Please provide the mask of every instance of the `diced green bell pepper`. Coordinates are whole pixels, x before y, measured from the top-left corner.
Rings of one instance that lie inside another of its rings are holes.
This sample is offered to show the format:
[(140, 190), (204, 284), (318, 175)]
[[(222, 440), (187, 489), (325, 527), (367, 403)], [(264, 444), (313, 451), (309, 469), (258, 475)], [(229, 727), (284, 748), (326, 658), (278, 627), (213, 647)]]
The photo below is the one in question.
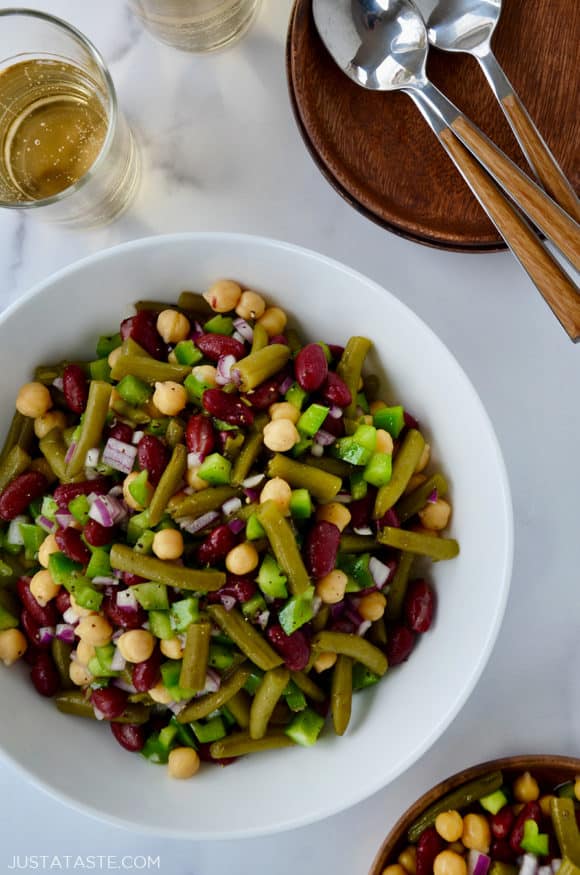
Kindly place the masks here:
[(112, 382), (111, 377), (111, 367), (109, 366), (107, 358), (102, 358), (89, 362), (89, 373), (91, 380), (98, 380), (106, 382)]
[(142, 512), (134, 515), (130, 518), (127, 530), (127, 539), (130, 545), (134, 545), (145, 531), (150, 528), (150, 523), (148, 509)]
[(259, 573), (256, 581), (262, 592), (270, 598), (274, 599), (281, 598), (285, 599), (289, 597), (286, 585), (287, 579), (272, 554), (266, 553), (262, 562)]
[(100, 577), (112, 577), (113, 574), (110, 562), (109, 549), (101, 547), (94, 547), (92, 551), (91, 557), (88, 564), (86, 572), (87, 577), (91, 578)]
[(141, 751), (143, 757), (156, 764), (166, 764), (169, 756), (169, 750), (160, 741), (158, 732), (153, 732), (147, 739), (144, 746)]
[(199, 621), (199, 600), (193, 597), (189, 597), (172, 603), (170, 611), (170, 619), (172, 628), (178, 633), (185, 632), (191, 623)]
[(86, 495), (78, 495), (69, 502), (68, 507), (70, 513), (83, 527), (88, 521), (89, 517), (90, 503)]
[(68, 558), (63, 552), (55, 552), (49, 555), (49, 570), (55, 583), (65, 586), (67, 590), (73, 585), (75, 580), (79, 575), (82, 569), (81, 565)]
[(152, 393), (151, 387), (145, 382), (131, 374), (126, 374), (118, 383), (116, 387), (117, 391), (126, 402), (133, 406), (140, 406), (146, 403)]
[(202, 352), (197, 348), (192, 340), (185, 340), (180, 342), (174, 347), (174, 352), (176, 359), (179, 364), (193, 367), (195, 365), (203, 358)]
[(147, 470), (143, 470), (128, 484), (128, 490), (135, 501), (142, 507), (146, 507), (150, 502), (151, 494), (148, 488), (148, 474)]
[(219, 314), (208, 320), (204, 325), (204, 331), (210, 333), (230, 336), (233, 334), (234, 330), (233, 318)]
[(171, 720), (169, 726), (175, 726), (177, 733), (177, 737), (182, 745), (197, 749), (197, 745), (193, 733), (187, 724), (183, 724), (178, 722), (175, 716)]
[(347, 591), (351, 592), (366, 589), (373, 586), (374, 582), (369, 570), (370, 554), (368, 553), (357, 554), (339, 553), (337, 560), (338, 567), (348, 576), (350, 585), (347, 585)]
[(293, 458), (298, 458), (312, 446), (314, 442), (312, 438), (304, 437), (296, 443), (292, 449), (291, 454)]
[[(53, 498), (49, 496), (45, 496), (42, 501), (40, 515), (45, 517), (49, 520), (54, 522), (56, 514), (58, 511), (58, 505), (57, 501)], [(70, 511), (70, 504), (69, 509)]]
[(111, 663), (115, 653), (115, 645), (111, 643), (101, 646), (96, 646), (95, 649), (96, 657), (101, 668), (106, 671), (111, 671)]
[(487, 811), (493, 815), (497, 814), (504, 806), (508, 804), (508, 799), (504, 791), (500, 789), (484, 797), (479, 800), (482, 807)]
[(325, 355), (326, 360), (327, 364), (331, 364), (332, 360), (332, 355), (329, 347), (326, 343), (322, 341), (318, 341), (317, 343), (322, 349)]
[(251, 695), (255, 695), (256, 692), (262, 681), (264, 673), (260, 669), (254, 668), (251, 675), (248, 678), (243, 688)]
[(98, 611), (103, 601), (103, 594), (99, 592), (87, 583), (86, 585), (76, 583), (73, 588), (75, 600), (80, 607), (93, 611)]
[(291, 597), (279, 614), (279, 622), (286, 634), (290, 635), (304, 624), (312, 619), (314, 615), (313, 605), (314, 591), (314, 587), (310, 586), (303, 594)]
[(354, 435), (338, 438), (331, 447), (331, 455), (352, 465), (361, 466), (366, 465), (372, 456), (373, 452), (355, 441)]
[(298, 744), (308, 747), (313, 745), (317, 740), (324, 725), (324, 718), (309, 707), (296, 714), (285, 730), (285, 734)]
[(297, 382), (292, 384), (285, 394), (285, 400), (292, 404), (301, 410), (304, 402), (308, 396), (307, 392), (300, 387)]
[(168, 417), (167, 418), (153, 419), (146, 425), (144, 430), (149, 434), (156, 436), (165, 436), (170, 420)]
[(178, 686), (182, 664), (182, 660), (168, 660), (161, 664), (161, 672), (163, 684), (167, 687)]
[(258, 540), (265, 537), (265, 531), (254, 512), (248, 519), (246, 526), (246, 530), (245, 534), (247, 540)]
[(283, 696), (290, 710), (294, 712), (299, 712), (304, 710), (307, 706), (307, 701), (305, 695), (295, 682), (291, 680), (284, 691)]
[(185, 380), (183, 384), (188, 394), (189, 401), (201, 406), (202, 402), (202, 396), (206, 389), (211, 388), (210, 385), (200, 380), (191, 373)]
[(386, 453), (376, 452), (371, 458), (364, 469), (363, 478), (372, 485), (378, 488), (390, 482), (392, 475), (392, 456)]
[(159, 731), (159, 744), (169, 753), (171, 750), (178, 737), (178, 726), (171, 722)]
[(33, 560), (37, 557), (39, 549), (46, 537), (46, 533), (40, 526), (26, 523), (20, 523), (20, 530), (24, 542), (25, 558), (29, 560)]
[(329, 407), (313, 403), (301, 415), (297, 423), (297, 428), (300, 434), (311, 437), (317, 433), (322, 426), (329, 412)]
[(524, 830), (523, 837), (520, 843), (524, 851), (540, 856), (547, 856), (549, 853), (549, 838), (548, 834), (540, 834), (538, 824), (532, 819), (524, 821)]
[(262, 594), (258, 592), (253, 595), (250, 599), (241, 605), (242, 614), (248, 619), (252, 620), (260, 613), (267, 609), (266, 603)]
[(380, 676), (373, 672), (361, 663), (357, 662), (353, 665), (352, 676), (352, 686), (354, 691), (360, 690), (374, 685), (380, 680)]
[(352, 499), (355, 501), (363, 498), (366, 496), (368, 488), (368, 484), (364, 477), (364, 471), (354, 471), (350, 476), (350, 488)]
[(201, 743), (211, 743), (225, 737), (226, 733), (226, 728), (223, 720), (220, 715), (205, 721), (194, 721), (191, 725), (197, 739)]
[(213, 453), (206, 457), (206, 458), (198, 470), (197, 476), (214, 486), (223, 485), (229, 485), (231, 478), (231, 462), (223, 456), (218, 453)]
[(151, 554), (155, 534), (152, 530), (144, 531), (135, 544), (133, 549), (138, 553), (145, 555)]
[(169, 602), (167, 588), (164, 584), (157, 582), (145, 582), (131, 586), (131, 591), (135, 596), (141, 607), (148, 611), (164, 611), (169, 610)]
[(364, 414), (366, 415), (370, 413), (369, 405), (366, 396), (362, 391), (357, 394), (357, 406), (360, 407)]
[(306, 488), (301, 488), (292, 490), (290, 502), (290, 512), (292, 517), (296, 519), (307, 519), (312, 515), (313, 507), (310, 494)]
[(122, 339), (119, 333), (108, 336), (104, 335), (99, 338), (96, 348), (96, 354), (98, 358), (107, 358), (111, 352), (122, 344)]
[(404, 410), (402, 406), (394, 406), (382, 408), (375, 413), (373, 417), (373, 422), (376, 427), (387, 431), (393, 438), (397, 438), (404, 426)]
[(162, 640), (166, 640), (174, 637), (175, 633), (171, 623), (170, 615), (168, 611), (149, 611), (148, 615), (148, 619), (151, 633), (156, 637)]
[(220, 671), (226, 671), (233, 665), (234, 661), (233, 648), (217, 643), (211, 643), (209, 650), (208, 665)]
[[(108, 668), (103, 668), (97, 656), (95, 656), (90, 659), (87, 667), (94, 679), (107, 679), (120, 676), (120, 672)], [(107, 684), (102, 684), (103, 686)]]

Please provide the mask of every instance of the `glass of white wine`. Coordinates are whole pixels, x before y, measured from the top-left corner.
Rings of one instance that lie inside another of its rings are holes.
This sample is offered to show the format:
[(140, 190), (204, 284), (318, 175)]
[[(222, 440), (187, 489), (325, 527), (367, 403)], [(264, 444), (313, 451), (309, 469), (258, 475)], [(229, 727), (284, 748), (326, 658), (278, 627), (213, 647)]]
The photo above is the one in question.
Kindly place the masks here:
[(39, 216), (54, 222), (86, 227), (106, 223), (117, 217), (129, 204), (137, 188), (140, 174), (140, 159), (131, 130), (118, 108), (114, 86), (102, 57), (93, 45), (76, 28), (57, 18), (34, 10), (0, 9), (0, 206), (8, 209), (37, 211)]
[(160, 40), (176, 48), (192, 52), (207, 52), (226, 47), (241, 37), (247, 30), (254, 19), (262, 0), (129, 0), (130, 6), (146, 27)]

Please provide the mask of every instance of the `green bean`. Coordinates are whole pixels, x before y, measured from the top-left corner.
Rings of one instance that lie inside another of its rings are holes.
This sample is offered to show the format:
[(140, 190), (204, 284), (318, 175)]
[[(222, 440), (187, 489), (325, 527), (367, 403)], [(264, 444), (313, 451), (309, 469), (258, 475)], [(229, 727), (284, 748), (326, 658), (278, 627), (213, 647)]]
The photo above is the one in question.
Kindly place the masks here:
[[(81, 690), (72, 690), (59, 693), (54, 699), (57, 709), (63, 713), (91, 719), (96, 719), (92, 705)], [(141, 724), (146, 723), (150, 716), (148, 708), (141, 704), (135, 703), (129, 703), (121, 715), (117, 718), (113, 718), (112, 722)]]
[(184, 424), (179, 420), (175, 418), (172, 418), (169, 423), (165, 436), (168, 444), (171, 448), (174, 448), (183, 441), (185, 430)]
[(385, 674), (388, 664), (384, 653), (365, 639), (355, 634), (329, 631), (323, 630), (315, 635), (312, 641), (312, 648), (318, 652), (330, 652), (349, 656), (354, 660), (360, 662), (376, 674), (381, 676)]
[(310, 456), (305, 460), (305, 464), (310, 467), (321, 470), (341, 478), (342, 479), (348, 476), (352, 473), (353, 469), (350, 464), (339, 459), (335, 459), (331, 457), (316, 457)]
[(118, 381), (129, 374), (150, 383), (170, 381), (182, 383), (191, 372), (191, 367), (175, 364), (141, 356), (122, 354), (117, 360), (111, 372), (113, 380)]
[(402, 613), (403, 605), (407, 589), (411, 567), (415, 557), (414, 553), (403, 551), (400, 555), (397, 567), (392, 580), (389, 586), (387, 604), (385, 610), (385, 615), (388, 620), (398, 620)]
[(290, 679), (290, 672), (285, 666), (269, 670), (265, 673), (256, 692), (252, 702), (250, 714), (249, 734), (252, 739), (259, 739), (264, 737), (272, 714)]
[(550, 806), (551, 816), (559, 847), (561, 856), (566, 858), (576, 866), (580, 866), (580, 832), (576, 821), (574, 800), (567, 798), (552, 798)]
[(182, 291), (178, 298), (178, 305), (179, 309), (186, 311), (188, 315), (196, 319), (205, 319), (209, 316), (213, 315), (213, 310), (202, 294), (189, 291)]
[[(493, 861), (488, 871), (488, 875), (517, 875), (518, 871), (518, 867), (516, 865), (499, 861)], [(580, 875), (580, 870), (576, 871), (575, 875)], [(567, 873), (567, 875), (573, 875), (573, 873)]]
[(337, 659), (333, 670), (331, 686), (331, 711), (334, 729), (337, 735), (342, 736), (346, 730), (350, 720), (352, 705), (352, 671), (353, 659), (341, 653)]
[(263, 445), (263, 434), (259, 431), (249, 433), (237, 458), (233, 467), (232, 476), (232, 483), (239, 485), (247, 478), (255, 462), (259, 455)]
[(52, 386), (54, 380), (62, 376), (64, 368), (64, 362), (52, 365), (40, 365), (35, 368), (34, 375), (34, 380), (41, 383), (46, 386)]
[(233, 696), (243, 688), (253, 670), (249, 666), (241, 665), (233, 672), (223, 678), (220, 688), (216, 691), (200, 697), (192, 702), (176, 717), (180, 723), (187, 723), (204, 718), (216, 710), (227, 704)]
[(55, 664), (60, 680), (61, 690), (74, 689), (74, 685), (70, 678), (69, 672), (71, 664), (71, 659), (72, 645), (64, 642), (55, 637), (51, 643), (51, 654)]
[(448, 485), (445, 477), (441, 474), (437, 473), (432, 476), (410, 493), (399, 500), (395, 507), (395, 511), (400, 522), (403, 523), (424, 508), (431, 494), (435, 491), (439, 497), (443, 497), (447, 493)]
[(137, 313), (142, 311), (158, 313), (166, 309), (177, 310), (180, 308), (176, 305), (171, 303), (169, 304), (165, 302), (155, 300), (141, 299), (135, 302), (134, 306)]
[(280, 699), (276, 704), (270, 720), (270, 724), (272, 727), (285, 726), (289, 723), (292, 718), (292, 713), (287, 703), (284, 699)]
[(223, 455), (231, 461), (235, 461), (239, 457), (245, 439), (242, 431), (238, 431), (236, 432), (230, 432), (225, 439), (225, 444), (223, 450)]
[(256, 665), (263, 670), (267, 671), (282, 664), (283, 660), (270, 645), (254, 626), (250, 625), (235, 607), (229, 612), (222, 605), (209, 605), (206, 610), (210, 616), (225, 634), (229, 636), (243, 653)]
[(288, 482), (294, 488), (306, 488), (318, 501), (325, 502), (331, 501), (339, 491), (342, 485), (340, 477), (291, 459), (281, 454), (276, 454), (270, 461), (268, 467), (268, 477), (280, 477)]
[(66, 480), (66, 464), (65, 460), (67, 449), (62, 433), (59, 429), (53, 429), (46, 435), (40, 439), (39, 444), (40, 450), (56, 476), (61, 480)]
[(411, 428), (407, 433), (402, 443), (394, 457), (391, 480), (379, 489), (375, 502), (374, 519), (381, 519), (384, 515), (400, 498), (408, 484), (421, 457), (425, 444), (425, 440), (419, 431)]
[(286, 333), (287, 342), (292, 354), (294, 355), (300, 351), (304, 345), (297, 331), (292, 328), (288, 328), (285, 333)]
[(283, 516), (275, 502), (267, 501), (257, 509), (257, 518), (265, 530), (273, 552), (278, 563), (287, 576), (290, 590), (293, 595), (299, 595), (306, 591), (311, 584), (293, 532), (288, 522)]
[(211, 626), (208, 622), (191, 623), (187, 630), (179, 683), (180, 688), (193, 690), (197, 692), (205, 688), (211, 633)]
[(250, 696), (242, 689), (229, 699), (227, 707), (241, 729), (248, 729), (250, 721)]
[(377, 620), (373, 621), (368, 633), (368, 638), (373, 644), (381, 649), (384, 649), (387, 643), (387, 636), (385, 623), (382, 617)]
[(356, 413), (358, 388), (365, 358), (371, 347), (371, 341), (366, 338), (354, 336), (350, 338), (345, 348), (337, 367), (337, 374), (341, 377), (348, 387), (351, 393), (351, 402), (345, 410), (345, 416), (350, 417), (354, 417)]
[(262, 325), (257, 324), (254, 326), (253, 333), (252, 348), (251, 350), (252, 354), (256, 353), (268, 346), (269, 342), (269, 336), (266, 330)]
[(266, 734), (262, 739), (251, 739), (249, 734), (244, 732), (235, 733), (211, 744), (210, 749), (210, 756), (215, 759), (220, 759), (241, 756), (262, 751), (294, 746), (295, 742), (285, 734), (283, 729), (275, 729)]
[(377, 544), (376, 539), (372, 536), (342, 534), (338, 551), (346, 553), (360, 553), (369, 552), (376, 548)]
[(239, 494), (236, 488), (228, 486), (217, 486), (215, 487), (210, 487), (201, 491), (177, 500), (170, 501), (167, 508), (173, 518), (178, 520), (188, 517), (198, 517), (210, 511), (217, 510), (227, 500)]
[(377, 540), (381, 544), (393, 547), (404, 551), (427, 556), (434, 560), (444, 560), (451, 559), (459, 554), (459, 544), (455, 539), (451, 539), (389, 527), (384, 527), (378, 535)]
[(580, 875), (580, 867), (576, 865), (568, 858), (564, 857), (558, 869), (558, 875), (576, 875)]
[(271, 344), (257, 351), (238, 361), (236, 367), (241, 379), (241, 387), (244, 392), (250, 391), (275, 374), (286, 364), (290, 356), (290, 350), (286, 345), (278, 344)]
[(321, 702), (325, 701), (326, 697), (322, 689), (316, 684), (311, 679), (304, 671), (293, 671), (291, 674), (291, 678), (305, 695), (314, 701)]
[(87, 403), (83, 418), (80, 435), (73, 453), (66, 468), (66, 476), (69, 477), (79, 473), (84, 468), (86, 455), (91, 448), (98, 447), (101, 441), (102, 432), (106, 421), (109, 408), (109, 403), (112, 389), (111, 385), (103, 381), (91, 381), (89, 391)]
[(377, 400), (380, 388), (380, 381), (378, 376), (374, 374), (370, 374), (364, 377), (364, 392), (368, 401), (371, 402)]
[(114, 544), (111, 550), (110, 557), (111, 566), (115, 569), (131, 573), (152, 581), (160, 582), (165, 584), (183, 589), (202, 592), (211, 592), (220, 589), (225, 583), (226, 577), (224, 572), (213, 570), (199, 570), (177, 565), (170, 562), (136, 552), (126, 545), (122, 544)]
[(425, 829), (433, 825), (437, 817), (440, 813), (452, 810), (460, 810), (501, 788), (503, 781), (503, 776), (500, 771), (496, 771), (462, 785), (441, 798), (426, 809), (410, 827), (407, 834), (409, 842), (416, 843)]
[(113, 395), (111, 401), (110, 406), (112, 410), (124, 419), (129, 421), (135, 426), (139, 426), (147, 424), (151, 421), (151, 416), (142, 408), (136, 407), (131, 405), (126, 402), (119, 396)]
[(172, 456), (161, 477), (151, 500), (148, 510), (150, 527), (153, 528), (159, 524), (173, 495), (178, 491), (183, 480), (187, 465), (187, 448), (182, 444), (177, 444), (173, 449)]
[(312, 629), (316, 632), (326, 628), (329, 622), (330, 613), (330, 609), (328, 605), (323, 604), (320, 608), (318, 612), (312, 620)]
[(0, 466), (0, 491), (4, 490), (14, 479), (25, 471), (29, 466), (31, 462), (31, 458), (27, 452), (18, 445), (13, 446)]
[(23, 416), (20, 412), (16, 411), (12, 419), (0, 456), (0, 465), (3, 464), (9, 452), (17, 445), (22, 449), (29, 453), (32, 446), (34, 435), (34, 419)]

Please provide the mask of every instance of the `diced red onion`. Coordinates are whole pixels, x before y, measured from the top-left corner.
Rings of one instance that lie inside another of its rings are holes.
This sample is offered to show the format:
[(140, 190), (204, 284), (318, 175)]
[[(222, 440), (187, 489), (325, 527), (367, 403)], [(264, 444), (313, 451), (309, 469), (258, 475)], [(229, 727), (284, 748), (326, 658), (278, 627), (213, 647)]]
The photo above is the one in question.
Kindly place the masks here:
[(427, 502), (432, 503), (436, 503), (438, 500), (438, 490), (434, 489), (430, 494), (427, 499)]
[(133, 694), (137, 692), (135, 687), (122, 678), (114, 678), (112, 681), (112, 685), (117, 687), (122, 690), (128, 693)]
[(63, 379), (62, 377), (56, 377), (53, 381), (52, 383), (53, 387), (62, 392), (64, 388), (64, 384)]
[(55, 530), (56, 522), (49, 520), (46, 516), (41, 515), (36, 519), (36, 523), (42, 528), (49, 533)]
[(253, 502), (257, 501), (259, 497), (259, 493), (255, 489), (249, 488), (244, 488), (243, 491), (245, 495), (249, 502)]
[(252, 343), (253, 337), (254, 332), (252, 326), (244, 319), (240, 317), (234, 319), (233, 324), (236, 330), (247, 343)]
[(216, 511), (210, 511), (196, 518), (188, 517), (182, 519), (179, 522), (180, 527), (190, 534), (195, 534), (218, 520), (221, 515)]
[(363, 526), (361, 527), (354, 527), (353, 530), (355, 534), (363, 536), (371, 536), (373, 533), (372, 529), (368, 526)]
[(316, 616), (319, 612), (322, 606), (322, 599), (318, 596), (313, 596), (311, 607), (312, 605), (313, 616)]
[(137, 448), (133, 445), (113, 438), (109, 438), (105, 446), (102, 457), (103, 463), (125, 474), (131, 474), (137, 453)]
[(127, 515), (127, 510), (123, 502), (116, 498), (109, 495), (104, 496), (97, 496), (89, 510), (89, 517), (107, 528), (111, 527), (122, 521)]
[(386, 511), (386, 512), (382, 518), (379, 522), (381, 526), (388, 526), (392, 527), (399, 528), (401, 524), (397, 514), (393, 507)]
[(365, 620), (357, 627), (356, 634), (362, 638), (370, 628), (372, 624), (370, 620)]
[(265, 629), (268, 623), (270, 616), (270, 610), (263, 610), (257, 615), (256, 620), (257, 625), (263, 630)]
[(227, 355), (223, 356), (220, 356), (217, 363), (216, 383), (223, 386), (232, 383), (239, 385), (240, 377), (238, 369), (235, 369), (236, 360), (233, 355)]
[(184, 710), (188, 703), (187, 701), (182, 701), (178, 702), (172, 702), (167, 705), (167, 707), (174, 715), (178, 715), (180, 713)]
[(212, 668), (208, 668), (206, 676), (206, 683), (203, 692), (206, 693), (211, 692), (215, 692), (220, 689), (221, 682), (221, 678), (219, 674)]
[(122, 609), (135, 610), (138, 608), (138, 603), (135, 595), (131, 589), (121, 591), (116, 594), (116, 603), (118, 607)]
[(105, 714), (93, 704), (92, 705), (95, 718), (99, 721), (101, 721), (105, 719)]
[(235, 597), (228, 595), (224, 594), (220, 596), (220, 600), (223, 606), (227, 611), (231, 611), (235, 607), (236, 603)]
[(66, 623), (62, 623), (56, 625), (56, 638), (68, 644), (73, 644), (75, 636), (74, 627), (72, 624)]
[(38, 640), (41, 645), (45, 645), (50, 644), (53, 639), (55, 635), (55, 627), (51, 626), (43, 626), (38, 629)]
[(256, 487), (261, 484), (265, 477), (264, 473), (260, 473), (251, 476), (242, 481), (242, 486), (245, 488), (252, 489)]
[(90, 468), (94, 468), (98, 465), (100, 452), (98, 447), (93, 447), (87, 451), (85, 459), (85, 467)]
[(112, 497), (119, 497), (123, 495), (123, 489), (121, 485), (116, 485), (109, 490), (108, 495)]
[(97, 576), (92, 579), (92, 583), (96, 585), (111, 586), (118, 586), (120, 582), (119, 578), (115, 577), (101, 576)]
[(20, 523), (29, 523), (29, 518), (20, 514), (12, 520), (8, 528), (7, 535), (6, 534), (7, 543), (20, 546), (24, 546), (24, 541), (21, 529), (20, 528)]
[(112, 637), (112, 641), (115, 642), (123, 635), (125, 631), (123, 628), (119, 628), (113, 633)]
[(126, 665), (126, 660), (117, 646), (114, 653), (110, 664), (111, 670), (116, 671), (122, 671)]
[(233, 497), (224, 502), (221, 508), (222, 512), (227, 516), (231, 515), (241, 509), (242, 505), (241, 500), (237, 497)]
[(187, 456), (187, 464), (188, 468), (195, 468), (199, 467), (202, 463), (204, 458), (203, 454), (199, 452), (190, 452)]
[(352, 497), (350, 493), (344, 492), (340, 492), (334, 497), (333, 501), (344, 504), (348, 504), (352, 502)]
[(56, 521), (60, 527), (64, 529), (71, 525), (74, 519), (71, 514), (65, 512), (61, 513), (60, 512), (55, 515)]
[(233, 519), (228, 522), (228, 526), (231, 531), (236, 535), (243, 531), (245, 527), (244, 521), (240, 519)]
[(551, 865), (544, 865), (539, 867), (538, 871), (538, 875), (552, 875), (552, 869)]
[(357, 630), (363, 621), (363, 619), (359, 613), (353, 602), (349, 603), (347, 600), (345, 603), (345, 608), (344, 612), (346, 617), (352, 622)]
[(519, 873), (519, 875), (537, 875), (538, 869), (538, 861), (536, 856), (530, 853), (525, 853), (521, 859)]
[(294, 381), (292, 377), (288, 376), (281, 382), (279, 386), (279, 390), (281, 394), (285, 395), (291, 387), (293, 385)]
[(317, 443), (323, 447), (332, 445), (335, 441), (336, 437), (330, 433), (322, 429), (320, 429), (316, 434), (314, 439)]
[(318, 458), (322, 456), (324, 451), (323, 446), (318, 443), (314, 443), (310, 449), (311, 455)]
[(132, 441), (131, 439), (132, 444), (137, 445), (138, 445), (141, 440), (144, 436), (144, 432), (140, 430), (133, 432)]
[(67, 450), (65, 457), (65, 465), (69, 463), (73, 455), (76, 448), (76, 442), (72, 441), (68, 449)]
[(556, 875), (562, 863), (562, 862), (561, 858), (554, 858), (551, 863), (551, 867), (552, 869), (553, 875)]
[(372, 556), (369, 562), (369, 571), (375, 584), (378, 589), (382, 589), (389, 579), (391, 574), (391, 568), (377, 558)]
[(195, 321), (194, 325), (194, 329), (192, 332), (191, 337), (195, 342), (203, 333), (204, 335), (204, 330), (201, 324), (197, 321)]
[(244, 337), (236, 330), (235, 330), (232, 335), (233, 338), (241, 343), (244, 343), (245, 341)]
[(481, 852), (471, 849), (468, 855), (468, 875), (487, 875), (487, 873), (491, 863), (491, 858), (487, 855)]
[(79, 617), (73, 607), (69, 607), (63, 614), (62, 617), (65, 623), (65, 624), (75, 626), (79, 621)]
[(342, 408), (336, 405), (332, 405), (329, 410), (329, 415), (334, 419), (338, 419), (342, 418), (343, 414)]

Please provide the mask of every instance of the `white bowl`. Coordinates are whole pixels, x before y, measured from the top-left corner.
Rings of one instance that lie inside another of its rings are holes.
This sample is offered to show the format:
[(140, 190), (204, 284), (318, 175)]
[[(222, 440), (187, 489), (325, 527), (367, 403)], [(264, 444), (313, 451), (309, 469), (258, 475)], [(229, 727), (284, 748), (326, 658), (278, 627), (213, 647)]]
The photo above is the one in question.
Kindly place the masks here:
[(315, 253), (275, 241), (233, 234), (201, 233), (149, 238), (107, 250), (65, 269), (32, 290), (0, 317), (1, 380), (0, 403), (6, 429), (19, 385), (30, 378), (34, 364), (68, 358), (92, 356), (97, 335), (112, 332), (137, 298), (175, 299), (182, 289), (203, 289), (217, 277), (230, 276), (265, 294), (299, 321), (310, 338), (343, 344), (352, 333), (367, 335), (374, 340), (373, 371), (381, 361), (393, 401), (402, 401), (419, 419), (450, 482), (454, 512), (452, 532), (462, 544), (459, 558), (433, 567), (439, 606), (433, 630), (422, 638), (409, 661), (373, 689), (356, 695), (352, 721), (346, 736), (338, 739), (329, 730), (313, 749), (286, 749), (243, 759), (228, 768), (204, 767), (193, 781), (178, 782), (137, 755), (128, 755), (114, 740), (107, 726), (59, 714), (50, 701), (39, 698), (26, 677), (26, 665), (0, 671), (0, 697), (4, 704), (0, 726), (0, 749), (23, 773), (57, 799), (109, 822), (169, 836), (206, 839), (252, 836), (303, 825), (345, 809), (385, 786), (413, 763), (437, 740), (471, 693), (490, 655), (504, 613), (512, 562), (512, 515), (508, 484), (500, 450), (490, 422), (472, 385), (448, 350), (416, 316), (388, 292), (349, 268)]

